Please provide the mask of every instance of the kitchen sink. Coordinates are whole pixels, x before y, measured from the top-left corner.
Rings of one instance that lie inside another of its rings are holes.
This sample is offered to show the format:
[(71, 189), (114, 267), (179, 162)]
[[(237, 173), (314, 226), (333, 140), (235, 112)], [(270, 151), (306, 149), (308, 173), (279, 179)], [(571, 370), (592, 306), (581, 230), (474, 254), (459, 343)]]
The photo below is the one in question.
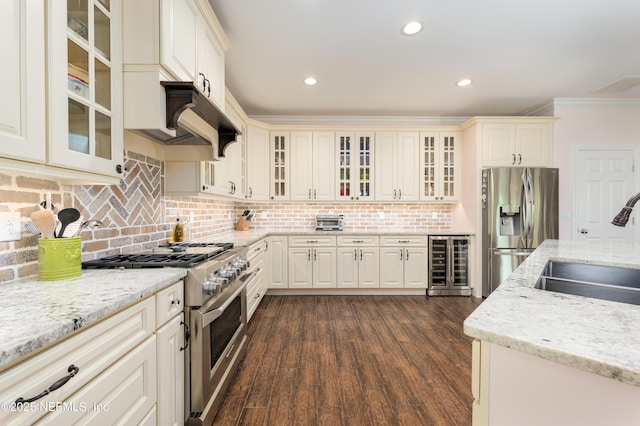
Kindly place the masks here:
[(550, 291), (624, 303), (640, 305), (640, 269), (636, 269), (588, 264), (573, 262), (549, 261), (534, 288)]

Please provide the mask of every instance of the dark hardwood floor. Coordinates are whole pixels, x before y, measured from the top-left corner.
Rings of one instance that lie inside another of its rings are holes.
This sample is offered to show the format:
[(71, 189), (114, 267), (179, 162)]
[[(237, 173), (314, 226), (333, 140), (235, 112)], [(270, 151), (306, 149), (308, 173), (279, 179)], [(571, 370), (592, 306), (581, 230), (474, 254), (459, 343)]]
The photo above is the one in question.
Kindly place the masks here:
[(213, 425), (367, 425), (441, 425), (462, 426), (471, 424), (471, 339), (462, 333), (462, 322), (480, 303), (480, 299), (463, 297), (388, 296), (266, 296), (248, 326), (249, 342), (248, 351), (216, 417)]

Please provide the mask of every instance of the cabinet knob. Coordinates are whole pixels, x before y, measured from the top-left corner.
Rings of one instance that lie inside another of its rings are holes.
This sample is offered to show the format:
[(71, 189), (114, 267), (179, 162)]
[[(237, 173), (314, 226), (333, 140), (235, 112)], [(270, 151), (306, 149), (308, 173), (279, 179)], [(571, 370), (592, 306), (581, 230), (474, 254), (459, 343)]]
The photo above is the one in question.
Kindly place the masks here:
[(127, 170), (120, 164), (117, 164), (115, 168), (117, 173), (120, 174)]

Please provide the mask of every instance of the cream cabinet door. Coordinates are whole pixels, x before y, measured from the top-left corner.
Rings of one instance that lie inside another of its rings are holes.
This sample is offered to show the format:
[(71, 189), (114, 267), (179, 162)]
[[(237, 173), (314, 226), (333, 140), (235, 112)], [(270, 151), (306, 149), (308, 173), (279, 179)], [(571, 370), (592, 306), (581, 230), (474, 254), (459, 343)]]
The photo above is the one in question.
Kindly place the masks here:
[(379, 288), (380, 286), (379, 268), (380, 262), (380, 249), (373, 247), (358, 248), (358, 275), (359, 279), (358, 284), (358, 288)]
[(203, 92), (207, 96), (217, 105), (224, 110), (225, 104), (225, 59), (224, 52), (204, 19), (199, 16), (197, 20), (198, 25), (197, 32), (197, 75), (194, 75), (194, 81), (197, 81), (197, 85)]
[(375, 132), (375, 197), (376, 201), (392, 201), (396, 200), (398, 195), (397, 190), (397, 182), (395, 174), (395, 153), (397, 138), (396, 132)]
[(304, 288), (313, 288), (313, 271), (312, 248), (302, 247), (304, 248), (290, 248), (288, 256), (288, 268), (289, 288), (295, 288), (299, 289)]
[(183, 347), (185, 342), (183, 320), (183, 314), (181, 313), (156, 331), (157, 347), (157, 425), (162, 426), (166, 425), (177, 426), (183, 426), (185, 421), (184, 400), (184, 391), (185, 353)]
[(359, 284), (359, 271), (358, 252), (358, 248), (353, 247), (347, 248), (337, 248), (337, 288), (358, 288)]
[(312, 248), (313, 266), (313, 288), (336, 288), (337, 286), (336, 280), (337, 276), (336, 269), (336, 248)]
[(96, 378), (65, 401), (70, 407), (81, 407), (76, 410), (54, 410), (37, 424), (43, 425), (80, 424), (110, 425), (115, 424), (138, 424), (156, 404), (156, 339), (155, 334), (139, 345)]
[(552, 165), (552, 142), (553, 122), (550, 118), (544, 122), (530, 123), (482, 123), (483, 166), (524, 167), (548, 167)]
[(268, 265), (267, 270), (267, 288), (272, 288), (277, 289), (288, 288), (288, 240), (287, 236), (270, 236), (267, 240), (268, 245), (266, 250), (267, 254), (266, 261)]
[(119, 177), (123, 171), (122, 25), (122, 6), (120, 0), (103, 1), (89, 0), (82, 2), (49, 2), (47, 11), (48, 69), (48, 158), (47, 163), (53, 166), (112, 177)]
[(427, 248), (409, 247), (404, 249), (404, 288), (422, 288), (426, 289), (428, 286), (428, 280), (427, 267), (428, 263), (427, 254)]
[(517, 157), (517, 165), (529, 167), (546, 167), (551, 166), (551, 154), (552, 124), (516, 124), (516, 139), (515, 150)]
[(419, 134), (416, 132), (399, 132), (396, 150), (396, 156), (395, 171), (398, 190), (398, 195), (397, 200), (402, 201), (417, 201), (419, 197)]
[(512, 166), (516, 164), (515, 141), (516, 140), (515, 125), (511, 124), (483, 124), (482, 136), (483, 144), (483, 166)]
[(312, 172), (312, 200), (330, 201), (335, 199), (334, 183), (335, 163), (335, 144), (333, 132), (313, 132), (312, 162), (311, 166)]
[(247, 126), (246, 151), (247, 155), (246, 174), (247, 187), (246, 192), (246, 197), (248, 200), (265, 201), (269, 199), (269, 174), (268, 163), (264, 160), (269, 158), (269, 133), (267, 130), (253, 126)]
[(162, 30), (160, 34), (160, 63), (180, 81), (198, 81), (196, 72), (197, 48), (198, 11), (194, 0), (160, 0), (160, 26)]
[(290, 165), (291, 175), (289, 179), (290, 195), (290, 200), (307, 201), (312, 200), (313, 194), (312, 190), (313, 182), (313, 172), (312, 168), (313, 148), (312, 132), (291, 132), (290, 155)]
[(7, 0), (3, 2), (3, 12), (0, 17), (0, 55), (4, 60), (4, 65), (0, 69), (0, 140), (0, 156), (14, 159), (40, 163), (44, 163), (46, 159), (45, 105), (45, 26), (45, 4), (41, 1)]
[(389, 247), (382, 247), (380, 250), (380, 263), (379, 267), (380, 275), (380, 288), (402, 288), (404, 285), (404, 272), (403, 270), (404, 248), (398, 247), (391, 248)]

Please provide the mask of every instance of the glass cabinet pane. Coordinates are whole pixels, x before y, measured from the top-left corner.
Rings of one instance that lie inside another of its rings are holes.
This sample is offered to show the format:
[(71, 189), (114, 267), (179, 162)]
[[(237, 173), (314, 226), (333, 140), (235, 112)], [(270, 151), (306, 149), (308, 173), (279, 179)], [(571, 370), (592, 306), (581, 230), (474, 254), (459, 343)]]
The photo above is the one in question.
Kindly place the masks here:
[(99, 60), (95, 59), (95, 91), (96, 89), (95, 97), (95, 101), (107, 109), (111, 110), (111, 69)]
[(110, 59), (110, 46), (111, 42), (110, 35), (110, 18), (101, 11), (98, 7), (94, 6), (94, 43), (97, 50), (108, 60)]
[(68, 149), (79, 152), (89, 154), (89, 137), (90, 133), (89, 126), (89, 107), (69, 98), (68, 109), (68, 125), (69, 129), (68, 142)]
[(106, 159), (111, 159), (111, 118), (99, 112), (96, 112), (95, 119), (95, 156)]
[(85, 40), (89, 40), (88, 33), (89, 22), (88, 19), (88, 4), (87, 0), (67, 0), (67, 27)]
[(108, 0), (98, 0), (99, 3), (107, 10), (111, 9), (110, 8), (110, 1)]
[(68, 52), (68, 89), (74, 93), (88, 99), (90, 98), (89, 75), (89, 56), (87, 51), (69, 39), (67, 42)]

